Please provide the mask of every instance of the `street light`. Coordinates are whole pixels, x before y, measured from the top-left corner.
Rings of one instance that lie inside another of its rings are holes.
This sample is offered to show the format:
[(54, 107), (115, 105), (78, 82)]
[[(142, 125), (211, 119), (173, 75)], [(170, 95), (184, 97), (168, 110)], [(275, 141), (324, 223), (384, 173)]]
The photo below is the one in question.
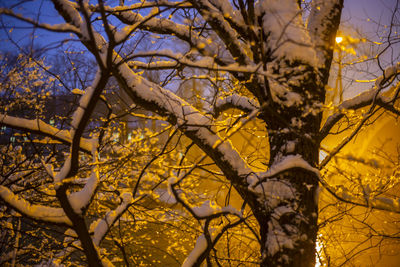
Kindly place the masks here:
[(339, 90), (339, 104), (343, 102), (343, 94), (342, 75), (342, 62), (341, 64), (342, 58), (342, 48), (340, 45), (340, 43), (344, 40), (342, 36), (337, 36), (335, 39), (338, 52), (338, 74), (335, 85), (335, 89), (334, 93), (333, 100), (334, 101)]
[(343, 41), (343, 37), (339, 36), (338, 35), (335, 39), (337, 44), (339, 44)]

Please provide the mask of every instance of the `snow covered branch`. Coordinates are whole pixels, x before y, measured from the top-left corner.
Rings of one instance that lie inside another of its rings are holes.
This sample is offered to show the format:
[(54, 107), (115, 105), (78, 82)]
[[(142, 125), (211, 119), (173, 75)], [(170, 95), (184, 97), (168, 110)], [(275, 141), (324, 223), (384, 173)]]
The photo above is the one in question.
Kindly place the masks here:
[[(213, 57), (217, 55), (218, 50), (215, 44), (214, 44), (204, 37), (200, 36), (193, 32), (191, 27), (187, 25), (180, 24), (169, 19), (152, 17), (146, 20), (143, 16), (136, 12), (130, 11), (124, 11), (122, 12), (113, 12), (113, 16), (114, 15), (122, 22), (128, 25), (131, 25), (143, 30), (147, 30), (154, 33), (172, 35), (190, 44), (190, 46), (195, 48), (203, 54), (207, 56)], [(105, 7), (106, 11), (110, 8)]]
[[(332, 128), (338, 121), (345, 116), (345, 110), (354, 110), (371, 105), (374, 106), (380, 106), (389, 111), (395, 114), (400, 115), (400, 110), (396, 108), (395, 103), (399, 98), (400, 83), (398, 82), (395, 87), (390, 88), (388, 92), (382, 91), (386, 83), (390, 83), (400, 72), (400, 62), (395, 65), (390, 67), (385, 70), (384, 75), (380, 76), (376, 81), (375, 86), (371, 89), (360, 94), (350, 99), (346, 100), (338, 106), (338, 111), (329, 117), (327, 119), (320, 131), (320, 140), (323, 140), (329, 133)], [(386, 95), (392, 92), (394, 93), (392, 97)]]
[(220, 10), (219, 10), (212, 5), (210, 1), (206, 0), (193, 0), (189, 2), (200, 12), (204, 20), (208, 22), (224, 43), (226, 47), (238, 64), (243, 65), (253, 65), (251, 60), (244, 49), (245, 44), (239, 42), (239, 34), (235, 31), (224, 17), (225, 16), (229, 17), (233, 13), (228, 11), (228, 9), (231, 10), (231, 4), (227, 1), (219, 6), (221, 7), (224, 6), (224, 10), (228, 12), (227, 14), (221, 14)]
[[(118, 12), (129, 11), (138, 10), (146, 8), (160, 7), (179, 8), (188, 8), (192, 7), (192, 5), (185, 1), (173, 1), (163, 0), (159, 0), (157, 1), (142, 1), (139, 3), (137, 3), (129, 5), (121, 5), (114, 7), (108, 7), (107, 6), (106, 11), (111, 13)], [(99, 11), (99, 7), (96, 5), (97, 6), (92, 6), (89, 8), (93, 11)]]
[(74, 2), (72, 2), (68, 0), (52, 0), (53, 3), (56, 9), (64, 18), (67, 23), (71, 24), (80, 29), (83, 24), (82, 21), (83, 21), (81, 16), (79, 13), (78, 8), (78, 4)]
[[(69, 202), (76, 214), (82, 214), (83, 209), (87, 207), (89, 205), (94, 193), (97, 188), (97, 187), (99, 180), (99, 171), (97, 166), (94, 166), (92, 172), (90, 176), (87, 180), (84, 187), (80, 191), (72, 193), (68, 196)], [(94, 162), (97, 159), (94, 154)]]
[(4, 8), (0, 8), (0, 15), (7, 15), (28, 23), (36, 27), (50, 31), (57, 32), (66, 32), (73, 33), (79, 36), (81, 35), (79, 28), (73, 25), (67, 23), (61, 24), (53, 24), (53, 25), (45, 23), (39, 23), (39, 22), (32, 19), (28, 18), (23, 15), (15, 13), (12, 10)]
[(308, 32), (305, 27), (302, 17), (302, 13), (299, 6), (296, 2), (291, 0), (275, 1), (260, 1), (257, 5), (255, 9), (257, 16), (262, 17), (262, 29), (265, 36), (269, 36), (267, 44), (272, 53), (272, 57), (277, 57), (279, 60), (285, 58), (292, 61), (295, 60), (300, 60), (304, 63), (308, 63), (312, 66), (317, 66), (317, 61), (316, 54)]
[[(240, 212), (230, 205), (225, 207), (221, 207), (216, 203), (212, 201), (208, 201), (203, 202), (201, 206), (192, 207), (189, 203), (187, 203), (181, 198), (179, 194), (175, 188), (184, 178), (187, 174), (183, 175), (185, 176), (178, 178), (172, 177), (168, 179), (168, 192), (170, 196), (169, 200), (173, 199), (179, 203), (188, 211), (192, 214), (192, 216), (198, 220), (204, 220), (204, 219), (208, 221), (222, 216), (231, 214), (242, 218), (242, 213)], [(172, 195), (171, 196), (170, 191), (172, 191)]]
[[(56, 177), (56, 182), (61, 182), (64, 178), (73, 176), (76, 173), (79, 166), (78, 162), (79, 148), (79, 141), (82, 136), (86, 126), (95, 107), (108, 80), (109, 76), (110, 75), (104, 74), (99, 70), (92, 84), (92, 85), (85, 89), (85, 94), (80, 98), (79, 107), (75, 111), (72, 117), (71, 125), (71, 129), (70, 133), (72, 142), (71, 143), (70, 154), (60, 172)], [(91, 152), (98, 147), (94, 144), (98, 144), (94, 141), (91, 148)]]
[[(70, 131), (66, 130), (61, 130), (39, 119), (32, 119), (32, 120), (11, 116), (4, 114), (0, 114), (0, 125), (4, 125), (12, 128), (21, 130), (46, 136), (66, 144), (70, 145), (72, 142)], [(91, 153), (93, 146), (93, 142), (89, 139), (82, 137), (80, 139), (79, 146), (81, 150), (87, 153)]]
[(231, 108), (236, 108), (243, 111), (247, 113), (249, 113), (259, 108), (259, 104), (253, 99), (243, 96), (237, 94), (233, 94), (226, 97), (218, 98), (218, 99), (214, 107), (213, 113), (214, 117), (218, 117), (221, 113)]
[(28, 202), (15, 194), (10, 190), (4, 186), (0, 186), (0, 198), (11, 207), (19, 212), (24, 215), (35, 220), (54, 223), (64, 224), (69, 226), (73, 226), (71, 220), (67, 217), (62, 208), (56, 208), (39, 205), (33, 205)]
[[(169, 69), (177, 68), (178, 65), (182, 65), (195, 68), (202, 69), (206, 69), (212, 71), (226, 71), (233, 72), (250, 73), (254, 73), (258, 72), (260, 65), (246, 66), (241, 66), (236, 63), (220, 66), (215, 60), (215, 58), (209, 57), (203, 57), (199, 60), (195, 61), (190, 60), (188, 57), (178, 53), (174, 53), (169, 50), (161, 50), (156, 52), (139, 52), (127, 58), (126, 61), (128, 61), (129, 66), (138, 68), (149, 69)], [(163, 57), (171, 59), (175, 61), (153, 61), (148, 63), (139, 61), (130, 61), (131, 58), (136, 58), (138, 57)]]
[(260, 184), (261, 184), (270, 178), (276, 177), (280, 174), (292, 169), (298, 168), (304, 170), (314, 173), (317, 180), (320, 177), (319, 170), (313, 167), (299, 155), (288, 155), (282, 159), (282, 160), (271, 165), (267, 172), (258, 173), (254, 176), (249, 177), (248, 180), (250, 187), (259, 190), (262, 186), (260, 188)]
[(308, 19), (308, 23), (307, 27), (310, 34), (311, 40), (314, 45), (317, 52), (318, 64), (320, 66), (324, 69), (323, 79), (324, 81), (329, 73), (335, 41), (336, 32), (340, 22), (341, 13), (343, 6), (343, 0), (313, 0), (311, 4), (311, 11)]
[(320, 180), (325, 189), (332, 195), (339, 200), (346, 203), (367, 208), (380, 210), (392, 212), (400, 214), (400, 198), (387, 197), (379, 196), (371, 196), (369, 192), (364, 191), (364, 196), (360, 197), (355, 196), (351, 193), (352, 191), (341, 185), (336, 187), (330, 186), (325, 180)]
[(169, 122), (177, 127), (181, 130), (201, 148), (209, 155), (213, 158), (222, 171), (227, 173), (225, 175), (239, 184), (246, 184), (243, 178), (248, 175), (251, 171), (240, 155), (227, 139), (219, 145), (215, 146), (221, 142), (221, 138), (212, 130), (213, 122), (212, 118), (203, 114), (187, 102), (177, 96), (173, 93), (141, 77), (132, 71), (126, 63), (119, 64), (117, 61), (118, 74), (116, 72), (116, 77), (122, 87), (132, 99), (135, 102), (148, 109), (168, 118)]
[(215, 7), (215, 11), (213, 12), (218, 12), (222, 14), (224, 19), (228, 22), (231, 27), (242, 37), (245, 38), (249, 36), (250, 34), (254, 34), (253, 30), (246, 24), (243, 17), (243, 13), (237, 10), (234, 10), (231, 4), (228, 0), (221, 0), (217, 1), (210, 1), (210, 4)]
[(121, 203), (116, 209), (109, 212), (105, 215), (104, 219), (100, 219), (93, 222), (90, 226), (90, 227), (89, 231), (93, 233), (93, 241), (96, 246), (100, 246), (99, 245), (101, 241), (109, 230), (114, 224), (126, 210), (133, 201), (134, 201), (132, 197), (132, 193), (126, 192), (121, 195), (122, 201)]
[(205, 229), (205, 233), (200, 235), (197, 239), (195, 245), (193, 249), (183, 263), (182, 267), (200, 266), (211, 250), (226, 231), (231, 228), (236, 226), (244, 221), (244, 218), (242, 218), (226, 225), (222, 225), (216, 228), (209, 229)]

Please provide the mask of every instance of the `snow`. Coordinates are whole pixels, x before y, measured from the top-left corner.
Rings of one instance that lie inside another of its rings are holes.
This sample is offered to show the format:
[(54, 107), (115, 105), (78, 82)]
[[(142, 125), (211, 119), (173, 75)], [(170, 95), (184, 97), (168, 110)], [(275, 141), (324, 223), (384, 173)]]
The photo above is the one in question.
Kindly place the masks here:
[(264, 196), (262, 199), (264, 199), (268, 207), (273, 208), (277, 207), (282, 201), (287, 200), (294, 199), (296, 196), (296, 190), (288, 181), (282, 180), (277, 179), (276, 176), (281, 173), (294, 168), (301, 168), (311, 172), (315, 173), (316, 177), (320, 178), (319, 170), (313, 167), (299, 155), (287, 155), (280, 161), (273, 164), (268, 171), (255, 174), (256, 175), (250, 175), (246, 178), (249, 185), (248, 188), (253, 191)]
[(185, 260), (182, 265), (182, 267), (190, 267), (194, 265), (196, 261), (207, 248), (207, 241), (203, 233), (202, 235), (200, 235), (196, 241), (196, 243), (194, 248)]
[(301, 11), (296, 1), (290, 0), (282, 0), (278, 1), (274, 0), (264, 0), (259, 2), (258, 7), (255, 9), (262, 14), (263, 12), (263, 29), (266, 34), (269, 34), (269, 45), (272, 50), (274, 55), (280, 58), (285, 58), (291, 60), (300, 60), (305, 63), (309, 63), (312, 67), (317, 65), (317, 58), (307, 30), (302, 20)]
[(314, 0), (311, 4), (311, 12), (308, 19), (307, 28), (309, 29), (311, 40), (315, 47), (317, 51), (317, 57), (319, 66), (323, 65), (325, 60), (325, 45), (326, 39), (331, 38), (325, 34), (330, 32), (328, 30), (332, 25), (332, 19), (339, 15), (341, 11), (338, 7), (341, 0)]
[(192, 210), (196, 216), (200, 218), (204, 218), (220, 213), (227, 213), (242, 216), (242, 214), (233, 207), (234, 206), (229, 205), (225, 207), (221, 207), (217, 205), (217, 203), (213, 201), (208, 200), (202, 203), (202, 205), (198, 207), (193, 207)]
[(0, 197), (7, 203), (15, 209), (20, 212), (34, 219), (46, 221), (56, 223), (63, 223), (68, 225), (72, 225), (72, 223), (61, 208), (48, 207), (39, 205), (33, 205), (13, 193), (12, 191), (5, 187), (0, 185)]
[(296, 143), (298, 142), (294, 141), (288, 141), (286, 144), (285, 150), (287, 153), (291, 153), (295, 151)]
[(76, 4), (67, 0), (55, 0), (55, 2), (58, 2), (62, 7), (64, 11), (68, 13), (68, 14), (72, 20), (73, 24), (78, 27), (81, 25), (82, 21), (78, 11), (77, 11), (74, 6)]
[(377, 88), (381, 88), (383, 86), (382, 81), (386, 81), (396, 74), (399, 73), (400, 73), (400, 62), (399, 62), (395, 65), (394, 65), (387, 67), (384, 71), (384, 75), (381, 76), (377, 78), (376, 82), (375, 80), (375, 85)]
[(158, 200), (167, 204), (176, 204), (177, 202), (174, 195), (173, 194), (171, 186), (171, 183), (168, 183), (168, 185), (167, 189), (159, 188), (158, 188), (153, 192), (156, 193), (158, 196)]
[[(71, 143), (72, 139), (69, 131), (65, 130), (61, 130), (39, 119), (34, 119), (30, 120), (22, 118), (15, 117), (0, 113), (0, 120), (3, 124), (22, 129), (39, 132), (45, 135), (49, 136), (53, 136), (57, 139), (59, 139), (69, 143)], [(80, 147), (88, 152), (92, 151), (92, 144), (89, 139), (81, 138), (80, 141)]]
[(249, 186), (249, 189), (264, 195), (265, 202), (266, 206), (270, 208), (274, 208), (278, 206), (282, 201), (294, 199), (296, 196), (296, 190), (289, 182), (282, 180), (273, 179), (262, 183), (262, 184), (258, 185), (254, 188)]
[(129, 68), (127, 64), (119, 64), (119, 71), (122, 77), (127, 83), (128, 87), (127, 89), (132, 91), (141, 101), (158, 107), (160, 115), (168, 115), (172, 120), (176, 119), (176, 127), (192, 133), (206, 145), (212, 149), (217, 149), (222, 154), (224, 158), (234, 169), (240, 175), (246, 175), (252, 171), (250, 169), (236, 150), (228, 140), (222, 142), (221, 138), (210, 130), (212, 126), (212, 118), (209, 117), (203, 114), (188, 103), (171, 92), (143, 78), (136, 74)]
[(71, 92), (74, 94), (79, 95), (84, 95), (85, 93), (86, 92), (78, 88), (74, 88)]
[[(344, 101), (338, 108), (338, 112), (330, 116), (326, 121), (320, 132), (323, 134), (323, 137), (327, 135), (329, 130), (333, 127), (338, 120), (343, 117), (343, 110), (357, 109), (367, 105), (371, 104), (374, 99), (379, 101), (383, 103), (390, 103), (391, 99), (388, 97), (383, 95), (382, 85), (382, 81), (386, 80), (396, 74), (400, 72), (400, 61), (397, 64), (389, 67), (384, 71), (385, 75), (378, 77), (375, 83), (375, 87), (372, 88), (350, 99)], [(388, 75), (393, 75), (391, 76), (385, 76)]]
[[(207, 249), (207, 240), (203, 233), (201, 234), (196, 241), (195, 247), (194, 248), (185, 260), (182, 265), (182, 267), (192, 267), (200, 255)], [(222, 232), (225, 225), (222, 224), (216, 228), (214, 228), (208, 229), (210, 234), (210, 238), (213, 243), (214, 241), (216, 236), (220, 234)]]
[(100, 243), (102, 239), (107, 232), (110, 226), (112, 226), (114, 223), (118, 218), (128, 207), (132, 202), (133, 200), (132, 193), (128, 192), (124, 192), (121, 196), (122, 200), (122, 202), (115, 210), (111, 211), (106, 214), (104, 219), (100, 219), (96, 221), (93, 222), (90, 226), (90, 232), (94, 232), (93, 238), (93, 242), (98, 246)]
[(243, 96), (237, 94), (233, 94), (225, 97), (221, 97), (216, 101), (215, 108), (218, 111), (225, 106), (229, 106), (231, 105), (235, 107), (244, 111), (252, 111), (259, 108), (259, 104), (253, 99)]
[(268, 256), (273, 256), (279, 251), (283, 248), (293, 249), (296, 242), (296, 235), (291, 235), (286, 233), (282, 227), (280, 226), (279, 222), (272, 218), (270, 222), (268, 222), (268, 230), (267, 239), (266, 243), (268, 251)]
[[(290, 155), (286, 156), (280, 161), (275, 163), (269, 168), (267, 172), (261, 173), (260, 172), (259, 177), (263, 178), (267, 178), (276, 176), (278, 174), (290, 169), (295, 168), (301, 168), (314, 173), (319, 179), (320, 175), (320, 174), (318, 169), (311, 166), (308, 162), (303, 159), (301, 155), (295, 154), (297, 155)], [(258, 182), (253, 180), (248, 182), (251, 186), (255, 186), (255, 182)]]
[(54, 178), (54, 182), (56, 186), (56, 188), (58, 187), (60, 182), (62, 182), (63, 179), (65, 179), (71, 169), (71, 157), (72, 156), (68, 155), (60, 171), (55, 174)]
[[(295, 245), (300, 241), (306, 241), (308, 235), (302, 234), (299, 230), (299, 226), (303, 222), (307, 222), (307, 219), (300, 215), (295, 203), (289, 204), (289, 202), (280, 202), (285, 204), (273, 208), (270, 219), (268, 223), (268, 230), (266, 243), (267, 251), (268, 256), (273, 256), (279, 251), (285, 248), (290, 249), (294, 249)], [(281, 217), (286, 214), (290, 216), (295, 216), (295, 219), (290, 223), (282, 223), (280, 220)]]
[(99, 172), (97, 167), (95, 167), (85, 185), (83, 189), (77, 192), (71, 193), (68, 197), (68, 199), (73, 209), (77, 214), (81, 214), (82, 213), (82, 209), (88, 205), (97, 187), (99, 180)]
[(135, 58), (142, 57), (150, 57), (154, 58), (163, 57), (172, 59), (174, 61), (162, 60), (152, 60), (152, 62), (133, 61), (129, 61), (129, 65), (132, 67), (144, 68), (145, 69), (176, 68), (178, 63), (182, 64), (186, 66), (202, 69), (221, 71), (239, 72), (246, 73), (254, 73), (267, 74), (260, 70), (260, 65), (251, 64), (244, 66), (234, 63), (222, 66), (217, 64), (214, 57), (203, 56), (200, 60), (193, 61), (188, 58), (189, 54), (183, 55), (179, 53), (175, 53), (167, 49), (156, 51), (146, 52), (139, 52), (135, 53)]
[[(274, 101), (284, 106), (289, 107), (297, 106), (302, 104), (303, 103), (303, 99), (301, 95), (295, 92), (292, 92), (288, 90), (289, 86), (287, 85), (282, 85), (282, 83), (281, 82), (277, 82), (274, 78), (275, 75), (271, 74), (271, 70), (268, 74), (269, 76), (268, 80), (270, 85), (272, 98)], [(301, 77), (291, 77), (289, 81), (293, 84), (299, 81), (295, 80)], [(280, 80), (279, 76), (275, 78)]]
[(251, 170), (235, 148), (233, 146), (229, 140), (223, 140), (217, 135), (212, 134), (209, 130), (203, 127), (200, 127), (197, 132), (197, 136), (206, 144), (210, 147), (216, 150), (223, 155), (222, 158), (225, 162), (229, 163), (234, 171), (235, 171), (241, 176), (245, 176), (249, 174)]

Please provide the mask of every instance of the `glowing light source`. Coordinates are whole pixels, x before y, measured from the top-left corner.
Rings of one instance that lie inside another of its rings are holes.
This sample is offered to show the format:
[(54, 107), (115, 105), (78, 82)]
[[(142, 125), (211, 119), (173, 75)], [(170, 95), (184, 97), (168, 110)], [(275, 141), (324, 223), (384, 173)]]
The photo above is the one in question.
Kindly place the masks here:
[(337, 41), (335, 42), (339, 44), (343, 41), (343, 37), (339, 36), (338, 36), (334, 39)]
[(320, 261), (323, 261), (324, 259), (322, 254), (323, 252), (323, 248), (322, 239), (322, 234), (319, 234), (316, 241), (316, 258), (315, 267), (323, 267), (327, 265)]

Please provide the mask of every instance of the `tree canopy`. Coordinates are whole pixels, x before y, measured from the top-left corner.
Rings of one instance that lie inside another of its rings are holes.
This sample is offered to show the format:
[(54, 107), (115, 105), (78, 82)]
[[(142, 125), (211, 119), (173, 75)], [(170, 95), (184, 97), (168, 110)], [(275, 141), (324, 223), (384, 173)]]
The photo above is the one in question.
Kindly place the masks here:
[[(399, 238), (399, 139), (390, 141), (392, 131), (400, 132), (396, 124), (399, 115), (400, 67), (398, 48), (399, 2), (394, 3), (388, 24), (375, 24), (386, 29), (380, 36), (379, 42), (368, 36), (338, 36), (348, 31), (341, 23), (343, 0), (319, 0), (307, 1), (279, 0), (90, 1), (50, 0), (34, 4), (18, 1), (2, 4), (0, 11), (2, 27), (10, 42), (19, 49), (19, 55), (3, 53), (0, 77), (1, 175), (0, 185), (2, 244), (1, 262), (28, 264), (108, 266), (176, 265), (189, 266), (316, 266), (367, 264), (359, 259), (365, 252), (390, 254)], [(32, 29), (32, 44), (38, 31), (48, 33), (48, 46), (38, 50), (32, 45), (27, 49), (12, 38), (12, 31), (25, 30)], [(360, 91), (357, 78), (364, 77), (365, 86)], [(344, 91), (359, 90), (360, 94), (344, 95)]]

